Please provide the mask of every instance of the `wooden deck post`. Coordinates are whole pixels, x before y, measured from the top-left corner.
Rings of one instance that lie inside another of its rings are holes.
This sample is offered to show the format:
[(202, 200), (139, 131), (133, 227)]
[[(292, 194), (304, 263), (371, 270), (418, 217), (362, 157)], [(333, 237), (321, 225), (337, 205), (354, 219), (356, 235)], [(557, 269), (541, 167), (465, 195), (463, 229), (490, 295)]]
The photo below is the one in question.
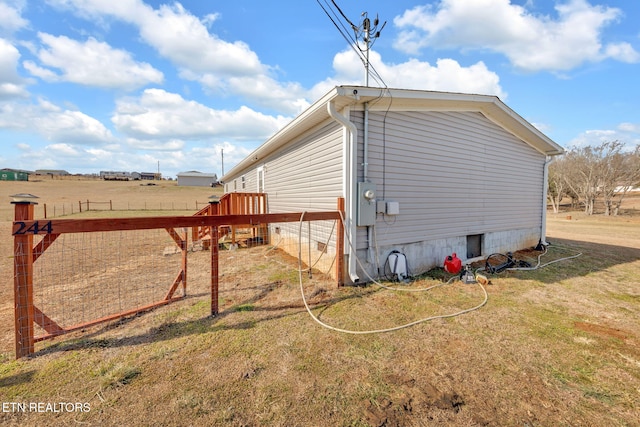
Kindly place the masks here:
[[(14, 293), (15, 329), (16, 359), (33, 354), (34, 350), (34, 316), (33, 293), (33, 234), (28, 230), (21, 230), (16, 233), (14, 229)], [(23, 201), (10, 202), (15, 205), (14, 216), (16, 222), (33, 220), (35, 202)]]
[(336, 248), (336, 269), (337, 283), (339, 287), (344, 285), (344, 225), (341, 218), (344, 218), (345, 212), (345, 200), (343, 197), (339, 197), (337, 201), (337, 210), (341, 213), (341, 217), (337, 219), (338, 223), (337, 225)]
[(186, 298), (187, 292), (187, 280), (188, 258), (188, 238), (189, 234), (188, 232), (188, 228), (184, 227), (184, 238), (181, 249), (182, 251), (182, 258), (181, 262), (182, 272), (182, 296)]

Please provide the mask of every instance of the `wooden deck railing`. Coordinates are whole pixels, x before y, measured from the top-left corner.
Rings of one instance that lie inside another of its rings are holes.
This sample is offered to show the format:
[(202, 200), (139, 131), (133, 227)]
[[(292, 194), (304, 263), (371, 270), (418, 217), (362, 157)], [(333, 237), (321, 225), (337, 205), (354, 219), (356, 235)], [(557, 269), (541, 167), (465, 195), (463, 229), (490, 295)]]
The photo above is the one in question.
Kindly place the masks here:
[[(265, 193), (227, 193), (221, 197), (219, 201), (210, 203), (210, 205), (197, 212), (194, 216), (205, 216), (251, 215), (259, 215), (267, 213), (267, 197)], [(237, 238), (236, 231), (239, 229), (247, 229), (251, 231), (251, 238), (255, 239), (259, 239), (263, 242), (268, 242), (268, 224), (230, 224), (220, 226), (219, 231), (220, 238), (230, 234), (232, 244), (237, 244)], [(207, 243), (211, 238), (211, 230), (207, 227), (199, 227), (193, 229), (193, 241), (203, 241), (207, 247)]]

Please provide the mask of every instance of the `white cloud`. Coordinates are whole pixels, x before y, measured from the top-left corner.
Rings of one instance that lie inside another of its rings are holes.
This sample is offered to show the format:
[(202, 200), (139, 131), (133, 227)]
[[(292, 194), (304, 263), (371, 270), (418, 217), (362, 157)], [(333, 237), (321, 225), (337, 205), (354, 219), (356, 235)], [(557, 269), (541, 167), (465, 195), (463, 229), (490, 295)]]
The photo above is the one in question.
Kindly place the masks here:
[(135, 25), (139, 30), (143, 40), (177, 65), (194, 72), (207, 73), (215, 73), (223, 75), (251, 75), (264, 72), (264, 65), (260, 63), (257, 55), (243, 41), (227, 42), (212, 34), (207, 29), (218, 17), (214, 14), (208, 14), (201, 20), (187, 11), (180, 3), (165, 4), (155, 9), (140, 0), (125, 0), (115, 2), (111, 0), (51, 0), (52, 4), (72, 10), (76, 14), (86, 19), (111, 17)]
[(257, 105), (273, 109), (284, 112), (288, 114), (297, 114), (301, 112), (310, 105), (305, 99), (306, 92), (299, 83), (281, 83), (266, 75), (258, 75), (260, 76), (240, 77), (233, 77), (229, 78), (228, 83), (230, 88), (233, 92), (242, 96), (253, 100)]
[(640, 134), (640, 123), (637, 124), (624, 122), (626, 123), (621, 123), (618, 127), (619, 130), (625, 132), (635, 133)]
[(79, 159), (82, 153), (77, 147), (66, 143), (57, 143), (55, 144), (51, 144), (46, 147), (48, 152), (50, 156), (58, 159), (62, 157)]
[(65, 110), (45, 100), (40, 100), (38, 104), (8, 103), (0, 106), (0, 128), (15, 129), (35, 133), (54, 143), (61, 143), (75, 145), (98, 145), (113, 142), (113, 135), (101, 122), (79, 111)]
[(230, 137), (251, 140), (262, 140), (274, 133), (290, 119), (282, 117), (273, 117), (255, 111), (244, 106), (235, 111), (215, 110), (197, 102), (184, 99), (180, 95), (160, 89), (146, 89), (140, 98), (127, 98), (119, 100), (112, 120), (119, 131), (134, 138), (142, 140), (155, 138), (164, 139), (176, 138), (181, 139), (223, 138)]
[(17, 74), (17, 67), (20, 56), (19, 51), (10, 43), (0, 37), (0, 100), (18, 97), (24, 97), (28, 95), (24, 87), (25, 83), (23, 79)]
[[(235, 145), (227, 141), (224, 142), (216, 145), (215, 144), (214, 151), (211, 156), (215, 164), (221, 164), (222, 160), (220, 154), (222, 149), (224, 153), (224, 164), (226, 165), (224, 169), (226, 173), (234, 166), (251, 154), (254, 148), (251, 148)], [(220, 179), (222, 176), (222, 169), (220, 169)]]
[(635, 63), (640, 61), (640, 54), (628, 43), (621, 43), (613, 44), (614, 43), (607, 45), (606, 50), (606, 56), (617, 60), (621, 62)]
[(134, 61), (130, 54), (123, 50), (113, 48), (106, 43), (90, 38), (84, 42), (73, 40), (65, 36), (55, 36), (44, 33), (39, 33), (40, 40), (45, 46), (36, 53), (44, 68), (31, 61), (25, 61), (24, 66), (34, 75), (48, 81), (66, 81), (89, 86), (131, 89), (153, 83), (161, 83), (164, 75), (147, 63)]
[(620, 9), (602, 6), (593, 6), (584, 0), (572, 0), (556, 5), (557, 17), (535, 15), (524, 7), (512, 4), (509, 0), (442, 0), (435, 6), (418, 6), (395, 18), (394, 23), (402, 30), (393, 46), (402, 51), (414, 54), (427, 47), (435, 49), (468, 49), (487, 50), (503, 54), (518, 68), (528, 71), (548, 70), (553, 71), (569, 70), (588, 62), (595, 62), (610, 58), (627, 62), (639, 62), (640, 56), (629, 43), (607, 44), (603, 46), (602, 37), (604, 28), (619, 20), (622, 15)]
[(600, 130), (588, 130), (580, 134), (570, 141), (567, 145), (568, 148), (574, 147), (595, 146), (605, 142), (618, 141), (624, 144), (624, 149), (630, 151), (640, 144), (640, 124), (626, 123), (622, 123), (618, 125), (616, 129)]
[(32, 125), (42, 134), (48, 139), (54, 141), (63, 141), (71, 143), (87, 145), (106, 142), (112, 139), (110, 131), (105, 128), (101, 122), (79, 111), (73, 111), (65, 110), (60, 112), (32, 118)]
[(74, 13), (86, 19), (101, 19), (108, 18), (121, 20), (137, 27), (142, 40), (178, 67), (180, 76), (184, 79), (198, 82), (212, 92), (239, 95), (259, 105), (292, 114), (300, 111), (301, 89), (297, 83), (278, 82), (273, 76), (274, 68), (262, 63), (256, 53), (243, 41), (227, 41), (209, 31), (219, 16), (215, 14), (209, 14), (201, 19), (184, 9), (181, 4), (162, 5), (155, 9), (139, 0), (114, 1), (110, 0), (51, 0), (52, 4), (69, 9)]
[(115, 2), (111, 0), (52, 0), (51, 4), (69, 9), (74, 13), (86, 19), (103, 18), (114, 18), (131, 24), (137, 27), (143, 40), (177, 65), (197, 73), (213, 73), (227, 76), (232, 75), (252, 75), (263, 72), (265, 67), (260, 62), (257, 55), (243, 42), (227, 42), (212, 34), (207, 29), (218, 17), (214, 14), (209, 14), (202, 20), (188, 12), (181, 4), (176, 2), (171, 5), (161, 5), (157, 10), (139, 0), (124, 0)]
[[(379, 53), (370, 51), (370, 62), (381, 76), (389, 87), (425, 90), (459, 92), (496, 95), (505, 100), (506, 96), (499, 83), (499, 75), (489, 70), (483, 62), (479, 62), (468, 67), (463, 66), (453, 59), (438, 59), (435, 65), (415, 59), (411, 59), (406, 62), (398, 64), (392, 64), (384, 63)], [(364, 70), (361, 62), (352, 50), (348, 49), (336, 55), (333, 64), (337, 77), (319, 84), (313, 91), (319, 94), (319, 88), (327, 89), (338, 80), (342, 85), (347, 83), (362, 84)]]
[(246, 43), (240, 41), (232, 42), (225, 41), (210, 33), (204, 23), (184, 9), (180, 4), (176, 3), (172, 6), (163, 5), (157, 10), (147, 9), (144, 14), (129, 18), (139, 26), (141, 37), (162, 54), (178, 65), (194, 72), (220, 74), (226, 76), (239, 76), (257, 75), (265, 72), (265, 67), (260, 61), (256, 53), (252, 51)]
[[(0, 35), (8, 35), (12, 34), (28, 25), (28, 21), (21, 17), (23, 5), (22, 1), (7, 2), (3, 1), (0, 4), (0, 16), (2, 17), (0, 20)], [(8, 4), (13, 2), (13, 5)]]
[(166, 140), (161, 139), (163, 138), (143, 140), (134, 138), (127, 138), (126, 144), (130, 147), (137, 150), (160, 151), (179, 151), (185, 149), (186, 144), (184, 140), (173, 138)]

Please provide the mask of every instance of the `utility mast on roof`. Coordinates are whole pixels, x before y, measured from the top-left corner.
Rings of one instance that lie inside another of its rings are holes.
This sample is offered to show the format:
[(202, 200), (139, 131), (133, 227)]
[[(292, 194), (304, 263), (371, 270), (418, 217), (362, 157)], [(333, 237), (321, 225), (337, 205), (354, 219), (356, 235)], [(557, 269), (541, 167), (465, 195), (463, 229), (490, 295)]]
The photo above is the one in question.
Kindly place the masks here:
[[(363, 30), (363, 40), (365, 44), (365, 86), (369, 87), (369, 68), (370, 64), (369, 59), (369, 53), (372, 46), (376, 39), (379, 38), (382, 30), (386, 24), (386, 20), (382, 25), (378, 31), (379, 18), (378, 20), (377, 14), (373, 24), (373, 29), (371, 26), (371, 22), (366, 11), (361, 14), (364, 18), (361, 25)], [(356, 37), (358, 36), (358, 32), (356, 32)], [(359, 46), (357, 47), (361, 50)]]
[[(329, 5), (328, 0), (323, 0), (328, 8), (323, 5), (321, 0), (317, 0), (318, 3), (333, 23), (361, 60), (365, 68), (365, 86), (369, 86), (370, 67), (369, 54), (370, 50), (375, 42), (380, 36), (382, 30), (386, 24), (386, 20), (378, 29), (379, 21), (377, 15), (372, 24), (366, 11), (361, 14), (362, 22), (357, 26), (350, 21), (337, 4), (335, 0), (331, 0), (333, 8)], [(348, 28), (342, 21), (341, 23), (337, 13), (339, 13), (354, 33), (354, 37), (349, 35), (344, 31)], [(374, 78), (378, 79), (380, 83), (383, 83), (381, 78), (374, 69)]]

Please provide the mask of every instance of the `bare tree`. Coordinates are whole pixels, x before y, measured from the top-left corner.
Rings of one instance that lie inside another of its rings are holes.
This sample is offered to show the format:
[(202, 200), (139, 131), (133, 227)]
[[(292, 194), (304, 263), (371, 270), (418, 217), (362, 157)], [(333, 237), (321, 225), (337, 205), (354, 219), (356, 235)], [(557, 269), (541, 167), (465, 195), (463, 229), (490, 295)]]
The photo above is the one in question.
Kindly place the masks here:
[(551, 203), (554, 213), (558, 213), (560, 204), (562, 200), (567, 194), (568, 187), (566, 180), (566, 169), (568, 163), (564, 155), (556, 158), (554, 160), (549, 166), (548, 175), (548, 197)]
[(609, 201), (605, 200), (605, 214), (618, 215), (622, 202), (627, 194), (640, 183), (640, 145), (637, 145), (634, 151), (620, 154), (613, 163), (617, 171), (616, 186), (613, 195)]
[(592, 215), (595, 203), (600, 193), (599, 180), (599, 164), (600, 157), (603, 147), (593, 147), (588, 146), (572, 149), (564, 156), (567, 163), (566, 168), (565, 182), (571, 191), (575, 193), (583, 204), (587, 215)]
[[(552, 170), (550, 168), (550, 186), (552, 181), (556, 187), (549, 192), (557, 197), (560, 190), (564, 191), (566, 195), (576, 196), (584, 206), (586, 214), (593, 215), (595, 202), (602, 199), (605, 215), (617, 215), (625, 195), (640, 181), (640, 145), (632, 152), (625, 152), (623, 143), (616, 141), (608, 141), (594, 147), (590, 146), (571, 149), (553, 170), (553, 179), (551, 179)], [(558, 184), (561, 180), (567, 188), (564, 188), (562, 183)]]
[(619, 184), (621, 177), (624, 172), (624, 155), (621, 151), (624, 145), (618, 141), (614, 141), (603, 143), (597, 147), (599, 158), (597, 162), (598, 186), (604, 202), (605, 210), (604, 214), (607, 216), (611, 215), (613, 203)]

